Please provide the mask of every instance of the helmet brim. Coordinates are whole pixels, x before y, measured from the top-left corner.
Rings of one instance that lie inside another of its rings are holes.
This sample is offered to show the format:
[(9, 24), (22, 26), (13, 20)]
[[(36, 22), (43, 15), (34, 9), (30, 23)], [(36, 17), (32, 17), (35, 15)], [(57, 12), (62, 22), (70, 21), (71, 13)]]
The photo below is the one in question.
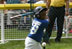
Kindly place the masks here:
[(44, 8), (42, 9), (36, 13), (34, 14), (37, 15), (43, 11), (47, 11), (47, 8)]
[(47, 11), (47, 8), (43, 8), (40, 12), (45, 11)]

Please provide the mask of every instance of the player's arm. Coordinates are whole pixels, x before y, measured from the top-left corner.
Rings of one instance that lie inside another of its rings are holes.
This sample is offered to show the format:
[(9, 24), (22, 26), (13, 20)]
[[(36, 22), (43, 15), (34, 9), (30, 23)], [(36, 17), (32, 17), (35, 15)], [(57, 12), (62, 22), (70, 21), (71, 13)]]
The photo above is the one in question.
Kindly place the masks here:
[(45, 30), (46, 28), (43, 38), (43, 42), (49, 43), (48, 40), (48, 26), (49, 22), (46, 22), (45, 27), (46, 27)]
[(66, 11), (65, 15), (68, 16), (69, 12), (68, 14), (69, 6), (69, 0), (65, 0), (66, 4), (66, 9), (65, 13)]
[(48, 27), (47, 27), (44, 34), (43, 38), (43, 42), (49, 43), (48, 38)]

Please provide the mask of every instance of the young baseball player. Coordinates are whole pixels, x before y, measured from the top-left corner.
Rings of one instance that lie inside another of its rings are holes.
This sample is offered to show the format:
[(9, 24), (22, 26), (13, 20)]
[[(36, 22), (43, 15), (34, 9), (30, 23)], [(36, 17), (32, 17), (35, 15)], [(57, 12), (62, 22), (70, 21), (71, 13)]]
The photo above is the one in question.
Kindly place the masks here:
[(40, 44), (44, 33), (44, 29), (47, 28), (48, 28), (48, 20), (46, 20), (46, 14), (47, 8), (43, 8), (40, 6), (39, 6), (34, 9), (35, 15), (35, 17), (32, 23), (32, 26), (30, 32), (26, 38), (25, 41), (25, 49), (42, 49), (41, 44)]

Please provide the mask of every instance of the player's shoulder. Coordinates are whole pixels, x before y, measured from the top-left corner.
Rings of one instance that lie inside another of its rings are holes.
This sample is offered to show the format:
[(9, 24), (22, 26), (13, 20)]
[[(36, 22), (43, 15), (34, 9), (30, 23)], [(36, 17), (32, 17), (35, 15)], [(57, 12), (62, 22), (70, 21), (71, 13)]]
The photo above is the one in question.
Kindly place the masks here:
[(48, 23), (49, 21), (50, 20), (46, 19), (41, 22), (45, 23)]
[(36, 18), (34, 18), (33, 23), (37, 24), (41, 24), (41, 22)]
[(43, 23), (48, 23), (50, 21), (47, 19), (43, 20), (35, 18), (34, 21), (37, 21)]

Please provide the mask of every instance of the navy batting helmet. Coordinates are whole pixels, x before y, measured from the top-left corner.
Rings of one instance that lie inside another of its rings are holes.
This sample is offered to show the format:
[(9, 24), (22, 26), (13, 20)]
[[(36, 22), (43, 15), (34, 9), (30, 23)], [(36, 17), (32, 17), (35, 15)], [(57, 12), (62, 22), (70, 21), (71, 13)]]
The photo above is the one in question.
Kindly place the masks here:
[(47, 8), (44, 8), (40, 6), (39, 6), (35, 8), (34, 11), (35, 15), (39, 15), (39, 13), (45, 10), (46, 12), (47, 10)]

